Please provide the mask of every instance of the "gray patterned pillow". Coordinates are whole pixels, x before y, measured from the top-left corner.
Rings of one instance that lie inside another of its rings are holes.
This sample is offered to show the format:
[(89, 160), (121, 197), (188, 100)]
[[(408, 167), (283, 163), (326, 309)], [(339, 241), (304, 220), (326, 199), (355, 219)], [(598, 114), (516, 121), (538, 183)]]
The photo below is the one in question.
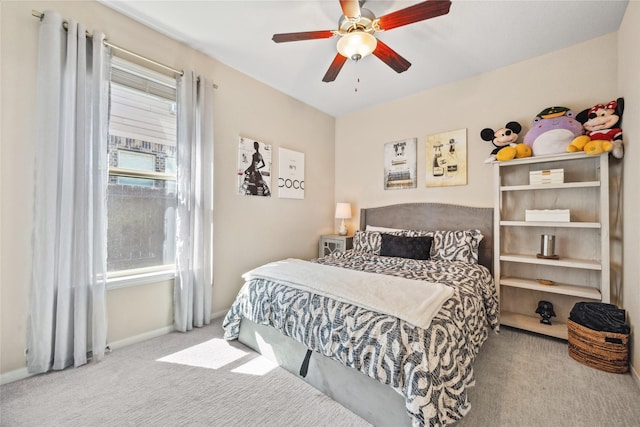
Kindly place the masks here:
[(461, 261), (473, 264), (478, 264), (478, 249), (483, 236), (479, 230), (475, 229), (471, 230), (439, 231), (433, 232), (433, 241), (431, 255), (431, 259), (435, 260), (454, 261)]
[(379, 254), (381, 246), (381, 233), (376, 231), (356, 231), (353, 241), (353, 250), (363, 252), (374, 254)]

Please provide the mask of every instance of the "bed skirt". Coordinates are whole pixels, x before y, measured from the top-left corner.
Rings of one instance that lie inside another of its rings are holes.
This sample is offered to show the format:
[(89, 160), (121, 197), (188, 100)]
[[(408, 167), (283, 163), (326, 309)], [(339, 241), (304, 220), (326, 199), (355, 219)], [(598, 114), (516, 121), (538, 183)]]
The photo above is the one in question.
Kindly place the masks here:
[(411, 420), (406, 410), (404, 397), (394, 389), (371, 378), (352, 368), (347, 367), (316, 352), (311, 356), (306, 377), (300, 377), (300, 369), (307, 351), (306, 347), (293, 339), (282, 334), (274, 328), (258, 324), (242, 317), (238, 340), (292, 373), (354, 413), (377, 427), (394, 427), (411, 426)]

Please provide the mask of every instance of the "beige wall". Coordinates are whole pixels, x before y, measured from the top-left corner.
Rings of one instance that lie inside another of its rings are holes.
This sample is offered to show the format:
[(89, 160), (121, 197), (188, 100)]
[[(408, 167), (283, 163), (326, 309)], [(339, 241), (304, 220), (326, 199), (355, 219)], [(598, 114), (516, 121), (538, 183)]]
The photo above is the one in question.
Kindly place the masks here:
[[(319, 235), (333, 230), (334, 148), (334, 119), (238, 72), (198, 52), (153, 31), (93, 1), (75, 2), (53, 2), (1, 1), (1, 56), (2, 124), (1, 167), (0, 374), (23, 369), (31, 256), (32, 185), (34, 151), (30, 133), (34, 108), (38, 20), (31, 16), (31, 10), (55, 10), (68, 19), (77, 19), (90, 29), (104, 31), (110, 41), (178, 69), (189, 68), (214, 80), (218, 85), (214, 107), (215, 136), (214, 249), (214, 270), (213, 312), (219, 314), (229, 307), (242, 282), (240, 277), (243, 272), (261, 263), (285, 257), (309, 258), (316, 255)], [(305, 153), (305, 200), (278, 199), (276, 187), (271, 198), (237, 196), (235, 170), (239, 135), (258, 139), (274, 147), (272, 175), (277, 176), (279, 146)], [(158, 283), (108, 291), (109, 342), (120, 342), (158, 330), (166, 330), (172, 323), (172, 285), (166, 281)]]
[[(561, 105), (579, 111), (596, 103), (612, 99), (619, 95), (615, 76), (617, 71), (616, 34), (611, 34), (600, 38), (465, 80), (424, 92), (387, 104), (336, 119), (336, 199), (354, 202), (359, 207), (368, 207), (390, 203), (423, 201), (455, 203), (476, 206), (492, 206), (492, 166), (483, 163), (494, 147), (480, 138), (480, 132), (484, 127), (498, 128), (513, 120), (518, 122), (527, 130), (536, 114), (546, 107)], [(467, 128), (468, 148), (468, 185), (434, 188), (425, 188), (425, 147), (427, 135)], [(383, 190), (383, 143), (411, 137), (418, 137), (418, 183), (416, 189)], [(598, 58), (597, 69), (592, 66), (593, 58)], [(601, 75), (614, 76), (602, 80)]]
[(640, 190), (638, 186), (640, 179), (640, 110), (640, 59), (638, 53), (638, 44), (640, 40), (640, 2), (630, 1), (618, 34), (618, 52), (619, 64), (618, 69), (619, 91), (625, 98), (625, 109), (622, 126), (624, 132), (625, 148), (624, 170), (623, 175), (624, 188), (623, 192), (624, 200), (623, 282), (622, 301), (632, 325), (631, 362), (636, 380), (640, 381), (640, 264), (637, 259), (640, 252)]

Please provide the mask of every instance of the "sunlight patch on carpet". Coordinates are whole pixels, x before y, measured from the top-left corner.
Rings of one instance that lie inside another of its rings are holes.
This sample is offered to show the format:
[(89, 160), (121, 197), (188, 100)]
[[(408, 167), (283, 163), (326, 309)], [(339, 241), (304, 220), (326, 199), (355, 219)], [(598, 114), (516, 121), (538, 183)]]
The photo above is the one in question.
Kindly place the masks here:
[(260, 376), (265, 375), (278, 366), (278, 364), (270, 360), (263, 356), (260, 356), (232, 370), (231, 372), (235, 373), (253, 375)]
[(159, 362), (165, 362), (212, 369), (218, 369), (243, 357), (249, 353), (231, 346), (225, 339), (215, 338), (158, 359)]

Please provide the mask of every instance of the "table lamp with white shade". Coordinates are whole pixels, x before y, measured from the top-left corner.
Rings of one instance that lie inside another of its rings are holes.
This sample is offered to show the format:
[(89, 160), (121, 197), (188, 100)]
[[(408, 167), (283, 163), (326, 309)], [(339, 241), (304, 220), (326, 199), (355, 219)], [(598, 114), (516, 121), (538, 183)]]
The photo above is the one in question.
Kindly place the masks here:
[(341, 223), (339, 231), (339, 235), (344, 236), (348, 234), (347, 228), (345, 224), (345, 219), (351, 219), (351, 207), (350, 203), (336, 203), (335, 218), (337, 219), (341, 219)]

